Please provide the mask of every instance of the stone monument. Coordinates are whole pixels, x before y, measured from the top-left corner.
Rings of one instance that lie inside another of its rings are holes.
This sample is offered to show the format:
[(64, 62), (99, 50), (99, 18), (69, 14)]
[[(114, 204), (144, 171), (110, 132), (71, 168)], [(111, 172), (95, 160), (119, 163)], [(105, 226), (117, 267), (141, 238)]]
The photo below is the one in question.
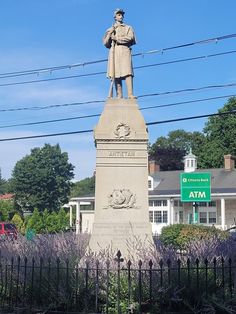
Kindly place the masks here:
[[(96, 172), (95, 205), (95, 215), (91, 239), (89, 245), (90, 249), (95, 252), (108, 249), (115, 251), (120, 250), (123, 256), (128, 257), (131, 252), (128, 244), (138, 241), (142, 245), (150, 245), (152, 241), (151, 226), (149, 221), (148, 206), (148, 157), (147, 153), (148, 135), (146, 125), (143, 117), (139, 109), (136, 98), (133, 94), (133, 70), (131, 56), (131, 45), (135, 44), (135, 36), (132, 27), (123, 24), (124, 10), (118, 9), (114, 12), (115, 23), (106, 33), (104, 37), (104, 44), (109, 49), (108, 76), (112, 81), (107, 101), (104, 110), (94, 131), (94, 135), (96, 148)], [(123, 98), (122, 81), (126, 81), (128, 99)], [(114, 85), (116, 90), (116, 98), (113, 98), (113, 89)]]

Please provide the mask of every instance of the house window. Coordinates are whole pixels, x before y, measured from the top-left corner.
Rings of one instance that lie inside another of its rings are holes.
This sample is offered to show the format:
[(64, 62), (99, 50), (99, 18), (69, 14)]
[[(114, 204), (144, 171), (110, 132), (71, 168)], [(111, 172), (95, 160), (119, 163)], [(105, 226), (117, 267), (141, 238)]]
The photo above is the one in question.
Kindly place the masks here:
[(162, 203), (162, 204), (165, 208), (167, 205), (167, 200), (163, 200)]
[(163, 223), (167, 223), (168, 221), (167, 211), (162, 211), (162, 217)]
[(152, 187), (152, 181), (150, 180), (148, 180), (148, 188), (151, 189)]
[(202, 223), (206, 224), (207, 222), (207, 212), (200, 212), (199, 215), (199, 222)]
[(149, 200), (149, 207), (166, 207), (167, 205), (167, 200)]
[(167, 200), (157, 200), (155, 204), (155, 206), (160, 207), (165, 206), (163, 207), (167, 206)]
[(184, 214), (183, 216), (183, 211), (175, 211), (175, 223), (179, 223), (182, 224), (183, 222)]
[(215, 224), (216, 222), (216, 212), (209, 212), (209, 224)]
[(167, 211), (154, 211), (154, 223), (167, 223), (168, 221), (168, 216)]
[(153, 222), (153, 211), (149, 211), (149, 220), (152, 224)]
[(211, 207), (216, 207), (216, 201), (212, 201), (208, 203), (208, 206)]
[(178, 202), (179, 204), (178, 200), (174, 200), (174, 206), (177, 207), (178, 207)]
[(183, 207), (183, 203), (179, 200), (174, 200), (174, 207)]
[(162, 222), (162, 218), (161, 211), (154, 211), (154, 222), (157, 223), (161, 223)]
[(160, 207), (162, 206), (162, 202), (163, 201), (159, 200), (157, 201), (157, 205), (155, 206)]
[(199, 212), (199, 222), (205, 224), (215, 224), (216, 222), (216, 213), (215, 211), (213, 212)]

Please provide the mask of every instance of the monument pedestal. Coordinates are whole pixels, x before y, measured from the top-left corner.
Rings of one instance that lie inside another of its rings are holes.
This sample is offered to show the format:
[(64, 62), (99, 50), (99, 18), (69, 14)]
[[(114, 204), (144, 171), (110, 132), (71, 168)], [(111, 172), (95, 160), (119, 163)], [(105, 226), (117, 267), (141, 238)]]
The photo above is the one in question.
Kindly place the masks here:
[(95, 128), (94, 133), (96, 148), (97, 150), (96, 161), (95, 215), (91, 239), (89, 245), (90, 249), (97, 253), (102, 250), (111, 249), (114, 251), (120, 250), (123, 256), (128, 257), (135, 254), (134, 249), (131, 243), (135, 246), (137, 241), (142, 245), (146, 246), (152, 244), (151, 226), (149, 221), (148, 204), (148, 157), (147, 152), (148, 136), (145, 122), (141, 113), (140, 113), (136, 99), (108, 99), (98, 124)]

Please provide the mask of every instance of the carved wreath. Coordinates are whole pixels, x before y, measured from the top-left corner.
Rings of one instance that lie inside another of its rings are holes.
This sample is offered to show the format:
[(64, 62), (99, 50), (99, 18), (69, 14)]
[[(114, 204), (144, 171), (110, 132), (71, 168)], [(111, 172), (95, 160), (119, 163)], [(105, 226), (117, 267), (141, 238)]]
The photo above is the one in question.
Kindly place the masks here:
[(108, 197), (109, 208), (110, 207), (111, 207), (115, 209), (124, 208), (133, 208), (136, 202), (136, 195), (135, 195), (128, 189), (115, 189)]
[(120, 122), (122, 123), (119, 123), (115, 131), (114, 130), (114, 135), (115, 133), (116, 137), (120, 138), (124, 138), (129, 135), (131, 131), (130, 132), (130, 128), (127, 124)]

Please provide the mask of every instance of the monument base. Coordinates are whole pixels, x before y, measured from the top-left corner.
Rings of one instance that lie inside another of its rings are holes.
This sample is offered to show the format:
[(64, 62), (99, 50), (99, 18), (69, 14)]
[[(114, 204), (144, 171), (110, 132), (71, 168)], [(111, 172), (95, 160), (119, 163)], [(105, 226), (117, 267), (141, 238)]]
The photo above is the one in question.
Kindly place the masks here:
[(106, 104), (97, 126), (94, 131), (95, 142), (97, 150), (96, 163), (95, 202), (95, 216), (91, 239), (89, 245), (92, 251), (97, 253), (109, 249), (115, 252), (119, 249), (124, 257), (134, 256), (137, 244), (144, 246), (153, 244), (151, 229), (151, 225), (149, 221), (148, 204), (148, 157), (147, 152), (148, 138), (146, 125), (137, 103), (137, 99), (109, 99)]
[(94, 223), (93, 228), (93, 232), (91, 240), (89, 244), (89, 248), (94, 252), (99, 253), (100, 251), (107, 250), (115, 255), (118, 251), (121, 251), (122, 256), (128, 259), (132, 258), (134, 256), (138, 257), (136, 250), (142, 248), (144, 249), (153, 245), (153, 241), (150, 237), (150, 223), (117, 223)]

